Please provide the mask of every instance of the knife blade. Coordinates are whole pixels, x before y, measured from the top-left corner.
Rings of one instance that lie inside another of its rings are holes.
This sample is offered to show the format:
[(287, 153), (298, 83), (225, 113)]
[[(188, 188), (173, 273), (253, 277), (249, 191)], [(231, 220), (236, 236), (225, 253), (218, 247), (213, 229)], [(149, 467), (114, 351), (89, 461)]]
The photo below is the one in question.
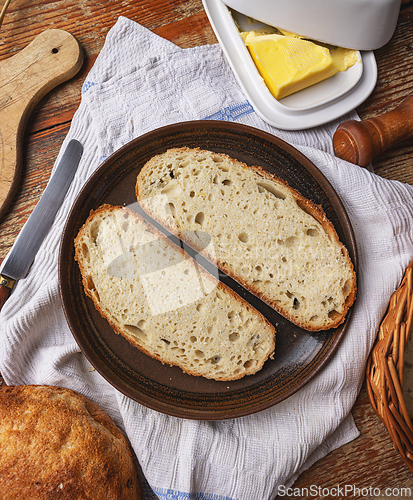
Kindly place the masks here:
[(4, 260), (0, 268), (0, 310), (10, 295), (16, 281), (25, 277), (32, 263), (39, 248), (50, 228), (72, 181), (83, 153), (83, 147), (79, 141), (73, 139), (68, 144), (39, 201), (20, 232), (12, 248)]

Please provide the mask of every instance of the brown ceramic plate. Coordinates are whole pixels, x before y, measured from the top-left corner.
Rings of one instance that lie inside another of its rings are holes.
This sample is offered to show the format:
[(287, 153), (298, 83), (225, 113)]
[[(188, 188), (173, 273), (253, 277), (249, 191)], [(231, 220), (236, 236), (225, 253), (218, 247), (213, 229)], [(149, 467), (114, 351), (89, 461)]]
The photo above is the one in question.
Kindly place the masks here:
[(132, 399), (148, 407), (167, 414), (184, 418), (210, 420), (233, 418), (248, 415), (267, 408), (285, 399), (302, 387), (329, 361), (346, 331), (349, 318), (339, 328), (317, 333), (307, 332), (295, 326), (269, 308), (266, 312), (277, 331), (275, 356), (273, 360), (268, 360), (259, 373), (231, 382), (219, 382), (185, 374), (178, 368), (164, 365), (132, 347), (120, 335), (116, 335), (96, 311), (92, 301), (84, 295), (79, 268), (74, 260), (74, 238), (92, 210), (104, 203), (116, 205), (136, 203), (134, 188), (137, 174), (146, 161), (169, 148), (182, 146), (197, 147), (227, 154), (250, 165), (258, 165), (277, 175), (318, 205), (321, 205), (336, 229), (342, 242), (346, 245), (356, 266), (356, 247), (350, 223), (341, 201), (328, 181), (310, 161), (294, 148), (272, 135), (244, 125), (218, 121), (193, 121), (166, 126), (139, 137), (124, 146), (103, 162), (81, 191), (70, 213), (63, 237), (59, 260), (60, 291), (67, 320), (72, 332), (82, 351), (98, 372), (120, 391)]

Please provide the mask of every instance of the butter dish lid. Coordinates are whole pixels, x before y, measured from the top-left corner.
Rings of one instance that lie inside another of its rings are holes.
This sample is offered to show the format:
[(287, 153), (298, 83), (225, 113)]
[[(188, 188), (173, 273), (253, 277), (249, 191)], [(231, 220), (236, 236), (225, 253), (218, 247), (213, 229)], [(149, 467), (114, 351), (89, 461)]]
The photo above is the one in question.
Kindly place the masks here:
[(269, 124), (282, 130), (301, 130), (325, 124), (353, 110), (367, 99), (373, 90), (377, 80), (377, 67), (373, 51), (364, 51), (360, 53), (360, 61), (346, 71), (338, 73), (325, 80), (305, 89), (278, 100), (272, 95), (263, 81), (256, 67), (240, 34), (243, 31), (261, 30), (263, 23), (254, 22), (248, 17), (231, 10), (220, 0), (203, 0), (204, 8), (222, 49), (244, 94), (258, 115)]
[(272, 26), (307, 37), (311, 39), (337, 46), (358, 50), (375, 50), (384, 45), (390, 40), (396, 27), (401, 4), (401, 0), (258, 0), (225, 0), (226, 5), (240, 13)]

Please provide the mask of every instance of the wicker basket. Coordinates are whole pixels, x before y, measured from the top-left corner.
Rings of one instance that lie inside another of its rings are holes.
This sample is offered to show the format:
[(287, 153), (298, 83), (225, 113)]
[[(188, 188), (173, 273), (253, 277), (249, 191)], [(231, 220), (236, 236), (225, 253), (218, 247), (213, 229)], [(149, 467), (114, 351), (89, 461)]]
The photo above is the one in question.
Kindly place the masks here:
[(403, 375), (405, 350), (411, 329), (413, 313), (413, 261), (407, 268), (401, 284), (392, 296), (386, 314), (381, 323), (376, 342), (367, 362), (366, 382), (368, 395), (373, 408), (384, 424), (388, 431), (395, 447), (410, 470), (413, 472), (413, 426), (408, 412), (403, 394)]

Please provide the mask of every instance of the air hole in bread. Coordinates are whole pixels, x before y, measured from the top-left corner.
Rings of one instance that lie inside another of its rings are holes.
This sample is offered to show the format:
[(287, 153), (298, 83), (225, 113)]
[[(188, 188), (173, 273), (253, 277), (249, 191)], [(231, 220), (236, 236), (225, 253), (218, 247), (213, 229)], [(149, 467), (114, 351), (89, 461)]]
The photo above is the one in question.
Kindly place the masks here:
[(292, 237), (288, 237), (285, 241), (285, 246), (288, 248), (292, 248), (296, 243), (298, 238), (294, 236), (290, 236)]
[(145, 343), (147, 340), (147, 336), (143, 331), (142, 329), (137, 326), (128, 324), (126, 324), (125, 323), (124, 328), (128, 331), (135, 337), (136, 337)]
[(239, 234), (238, 237), (239, 240), (244, 243), (247, 243), (249, 238), (247, 233), (243, 232)]
[(196, 308), (199, 313), (200, 313), (204, 312), (205, 308), (205, 304), (201, 303), (197, 305)]
[(312, 237), (316, 237), (319, 236), (319, 231), (315, 228), (309, 228), (306, 232), (307, 235)]
[(84, 242), (82, 245), (82, 252), (84, 259), (88, 262), (90, 262), (90, 257), (89, 248)]
[(129, 221), (125, 221), (122, 226), (122, 230), (125, 232), (127, 232), (129, 228)]
[[(224, 172), (229, 172), (230, 169), (229, 168), (227, 165), (220, 165), (218, 166), (219, 170), (220, 170)], [(215, 158), (214, 161), (216, 161)], [(222, 160), (219, 161), (222, 162)]]
[(89, 275), (86, 280), (86, 286), (89, 291), (94, 290), (95, 290), (95, 286), (93, 280)]
[(224, 160), (220, 155), (216, 155), (212, 153), (211, 156), (212, 161), (216, 163), (220, 163), (224, 161)]
[(294, 310), (298, 310), (300, 307), (300, 301), (295, 297), (293, 301), (293, 308)]
[(226, 179), (221, 183), (226, 186), (230, 186), (232, 185), (232, 181), (228, 179)]
[(197, 337), (195, 336), (191, 336), (190, 339), (191, 342), (194, 343), (197, 341)]
[(170, 182), (172, 183), (167, 184), (161, 191), (161, 194), (168, 196), (174, 196), (178, 195), (181, 190), (179, 184)]
[(213, 335), (214, 333), (217, 329), (216, 325), (212, 325), (207, 328), (207, 330), (208, 334)]
[(247, 360), (244, 364), (243, 366), (247, 369), (251, 367), (252, 365), (253, 367), (254, 361), (252, 360)]
[(316, 321), (318, 319), (318, 315), (314, 315), (312, 316), (311, 316), (309, 321), (312, 322)]
[(254, 351), (261, 342), (261, 338), (260, 334), (256, 334), (252, 336), (248, 342), (247, 347), (252, 348)]
[(273, 195), (274, 196), (278, 199), (284, 200), (287, 196), (282, 192), (271, 185), (263, 182), (258, 182), (257, 185), (258, 191), (261, 193), (267, 192)]
[(233, 332), (229, 335), (229, 339), (232, 343), (233, 342), (237, 341), (240, 337), (239, 333), (235, 332)]
[(203, 351), (199, 350), (195, 350), (195, 352), (194, 353), (197, 358), (202, 358), (206, 355), (205, 354)]
[(330, 311), (329, 310), (328, 316), (330, 319), (335, 320), (340, 317), (341, 317), (340, 313), (334, 309)]
[(192, 199), (192, 197), (195, 197), (195, 191), (192, 190), (192, 192), (191, 190), (189, 195)]
[(97, 222), (93, 222), (90, 227), (90, 234), (91, 240), (95, 243), (99, 232), (100, 222), (101, 221), (95, 221)]
[(347, 296), (350, 290), (350, 284), (349, 280), (347, 280), (342, 288), (342, 293), (343, 291), (344, 296)]
[(263, 270), (261, 266), (260, 265), (256, 265), (258, 266), (255, 266), (255, 269), (259, 274), (262, 273)]
[(199, 212), (195, 217), (195, 222), (200, 225), (202, 226), (204, 222), (205, 218), (205, 214), (203, 212)]
[(175, 351), (175, 355), (179, 356), (180, 355), (184, 354), (185, 352), (185, 350), (181, 348), (177, 347), (179, 346), (175, 346), (170, 348), (172, 349), (170, 350)]
[(167, 203), (165, 206), (165, 210), (167, 214), (171, 214), (174, 218), (176, 214), (176, 212), (175, 205), (172, 203)]
[(221, 359), (222, 358), (218, 355), (214, 356), (208, 360), (212, 364), (218, 364)]

